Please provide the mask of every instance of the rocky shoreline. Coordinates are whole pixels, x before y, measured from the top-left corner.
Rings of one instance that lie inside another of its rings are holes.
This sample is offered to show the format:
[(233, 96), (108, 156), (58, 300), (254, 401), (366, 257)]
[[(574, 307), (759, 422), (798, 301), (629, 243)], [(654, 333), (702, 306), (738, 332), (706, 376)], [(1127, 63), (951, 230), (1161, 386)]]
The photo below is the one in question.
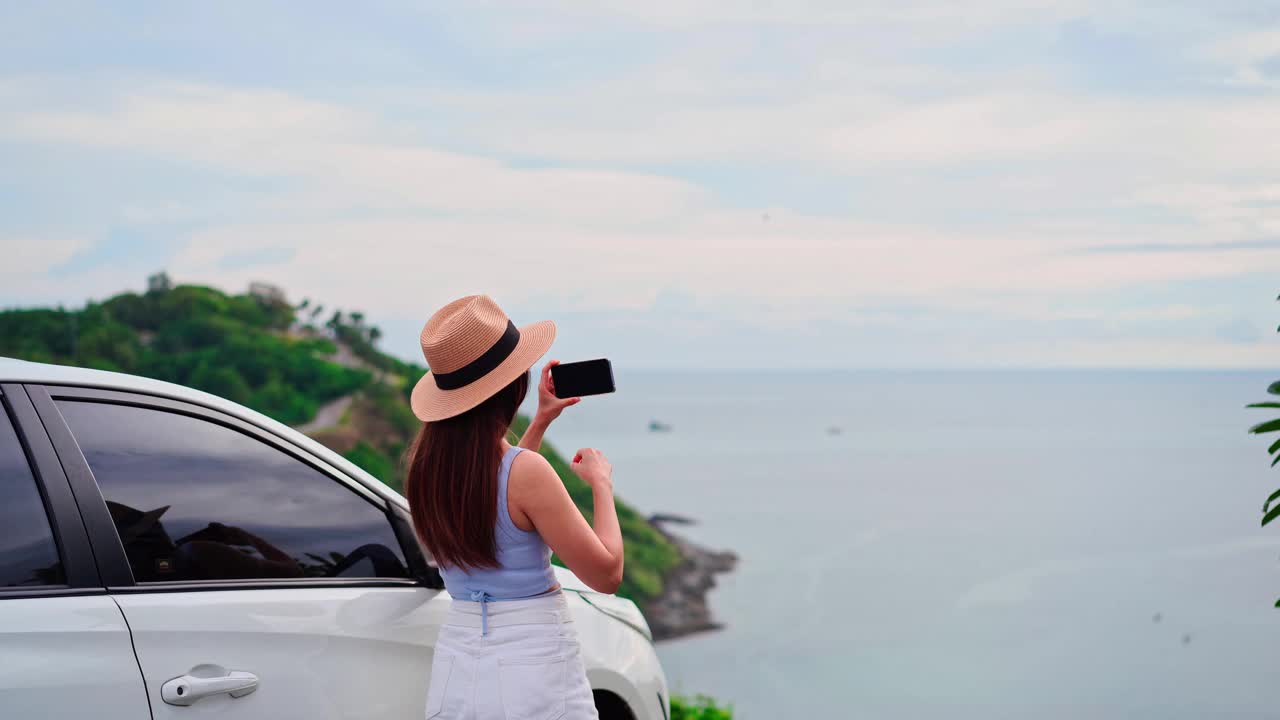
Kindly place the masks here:
[(656, 641), (668, 640), (701, 632), (720, 629), (724, 626), (714, 620), (706, 598), (709, 591), (716, 586), (715, 575), (733, 571), (739, 558), (732, 551), (714, 551), (696, 544), (670, 531), (667, 526), (673, 524), (688, 525), (694, 523), (691, 519), (677, 515), (659, 514), (649, 518), (650, 524), (676, 547), (683, 560), (667, 574), (661, 594), (644, 605), (643, 611)]

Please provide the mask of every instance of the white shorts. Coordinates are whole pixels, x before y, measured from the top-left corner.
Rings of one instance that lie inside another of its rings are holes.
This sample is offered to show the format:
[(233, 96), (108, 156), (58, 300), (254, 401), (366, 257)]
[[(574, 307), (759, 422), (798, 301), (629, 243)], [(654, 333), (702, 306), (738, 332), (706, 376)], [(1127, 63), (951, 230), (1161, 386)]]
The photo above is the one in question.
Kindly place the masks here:
[(482, 604), (454, 599), (436, 645), (426, 705), (426, 720), (599, 720), (584, 668), (577, 634), (570, 617), (566, 599), (560, 591), (543, 596), (521, 600), (487, 602), (487, 631), (482, 635)]

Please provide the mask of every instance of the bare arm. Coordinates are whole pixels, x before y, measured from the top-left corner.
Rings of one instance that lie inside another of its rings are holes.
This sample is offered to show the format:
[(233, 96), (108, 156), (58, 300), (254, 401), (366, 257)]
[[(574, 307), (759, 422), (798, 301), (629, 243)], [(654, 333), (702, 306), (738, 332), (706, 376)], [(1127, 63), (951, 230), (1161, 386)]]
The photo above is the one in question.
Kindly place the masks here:
[(552, 367), (559, 364), (559, 360), (551, 360), (542, 368), (538, 392), (538, 408), (528, 427), (518, 443), (519, 447), (536, 451), (540, 449), (544, 433), (552, 421), (556, 419), (565, 408), (578, 403), (581, 398), (559, 398), (555, 395), (553, 382), (550, 371)]
[(589, 525), (570, 497), (564, 485), (546, 460), (536, 453), (521, 453), (513, 466), (509, 491), (509, 500), (518, 514), (526, 517), (548, 545), (583, 582), (596, 591), (607, 593), (617, 592), (623, 576), (623, 543), (612, 492), (611, 468), (600, 451), (587, 449), (579, 452), (573, 465), (574, 471), (592, 488), (594, 501), (594, 526)]
[(535, 415), (532, 419), (518, 443), (519, 447), (537, 452), (540, 448), (545, 432), (551, 421), (540, 415)]

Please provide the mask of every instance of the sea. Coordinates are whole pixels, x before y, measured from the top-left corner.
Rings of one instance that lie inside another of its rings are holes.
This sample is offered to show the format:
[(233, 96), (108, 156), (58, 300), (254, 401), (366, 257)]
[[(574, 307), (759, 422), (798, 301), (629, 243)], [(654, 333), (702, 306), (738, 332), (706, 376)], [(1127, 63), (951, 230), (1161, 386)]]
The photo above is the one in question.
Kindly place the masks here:
[[(566, 453), (585, 446), (601, 448), (613, 463), (616, 493), (645, 513), (678, 513), (698, 520), (683, 532), (702, 545), (739, 554), (737, 571), (721, 576), (709, 600), (726, 628), (657, 645), (673, 692), (705, 694), (732, 705), (739, 720), (786, 718), (1274, 718), (1280, 714), (1276, 677), (1280, 659), (1280, 527), (1259, 528), (1263, 502), (1280, 484), (1280, 469), (1269, 468), (1268, 439), (1247, 434), (1247, 428), (1280, 412), (1248, 409), (1280, 372), (1163, 370), (737, 371), (645, 371), (616, 368), (618, 393), (586, 399), (558, 419), (547, 438)], [(652, 420), (671, 426), (668, 432), (650, 431)]]

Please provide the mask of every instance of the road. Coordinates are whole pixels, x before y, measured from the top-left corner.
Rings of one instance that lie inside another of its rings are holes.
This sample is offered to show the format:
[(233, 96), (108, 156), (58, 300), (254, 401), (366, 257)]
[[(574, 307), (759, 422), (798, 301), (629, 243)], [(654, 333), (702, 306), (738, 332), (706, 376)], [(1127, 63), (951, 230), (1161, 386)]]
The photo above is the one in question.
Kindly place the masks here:
[(295, 426), (295, 429), (305, 434), (309, 434), (321, 430), (336, 426), (340, 421), (353, 399), (353, 395), (344, 395), (321, 406), (312, 420), (304, 424)]

